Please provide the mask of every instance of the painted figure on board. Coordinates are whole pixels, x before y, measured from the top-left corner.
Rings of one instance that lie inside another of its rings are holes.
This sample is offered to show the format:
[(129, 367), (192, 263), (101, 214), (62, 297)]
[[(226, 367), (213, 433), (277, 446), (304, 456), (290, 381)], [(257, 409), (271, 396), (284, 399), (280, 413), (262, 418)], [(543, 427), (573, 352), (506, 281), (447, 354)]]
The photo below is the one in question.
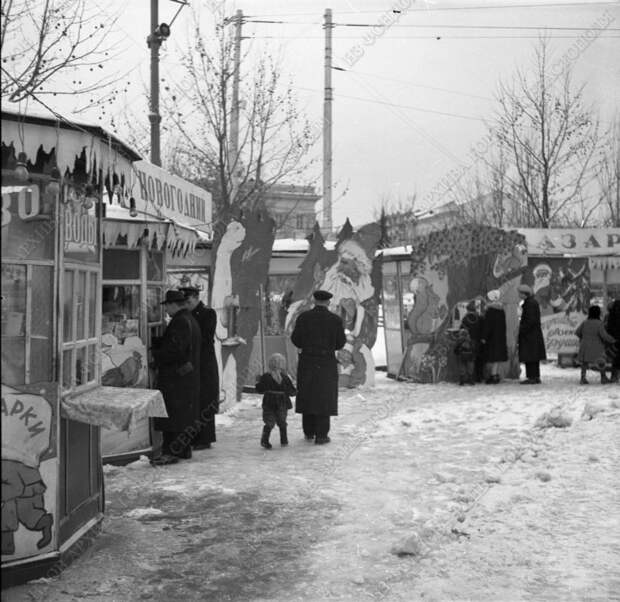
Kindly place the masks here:
[(2, 555), (12, 556), (16, 550), (15, 535), (21, 525), (30, 531), (37, 531), (42, 534), (36, 544), (38, 551), (44, 548), (51, 542), (52, 536), (53, 515), (47, 511), (44, 495), (47, 488), (40, 472), (41, 456), (50, 448), (52, 408), (44, 396), (24, 393), (2, 384), (2, 428), (1, 547)]

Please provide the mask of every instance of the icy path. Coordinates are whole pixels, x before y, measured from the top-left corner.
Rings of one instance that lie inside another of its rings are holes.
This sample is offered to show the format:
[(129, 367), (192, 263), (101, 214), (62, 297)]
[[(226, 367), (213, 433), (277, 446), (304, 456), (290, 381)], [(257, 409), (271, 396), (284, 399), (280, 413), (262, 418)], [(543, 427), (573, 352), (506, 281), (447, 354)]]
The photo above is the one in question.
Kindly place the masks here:
[[(620, 408), (620, 386), (579, 386), (577, 372), (545, 367), (542, 387), (524, 387), (508, 382), (497, 386), (411, 385), (380, 378), (375, 390), (350, 393), (341, 396), (341, 416), (333, 421), (331, 445), (317, 446), (303, 441), (298, 416), (289, 414), (289, 448), (279, 448), (276, 431), (272, 435), (273, 450), (265, 451), (258, 444), (262, 424), (258, 397), (249, 397), (236, 407), (233, 415), (219, 416), (218, 442), (213, 449), (196, 453), (191, 461), (156, 469), (141, 461), (124, 468), (106, 467), (106, 522), (93, 547), (57, 579), (41, 581), (3, 592), (6, 602), (33, 600), (258, 600), (509, 600), (613, 600), (620, 588)], [(532, 430), (537, 417), (558, 404), (575, 420), (569, 429)], [(606, 409), (589, 422), (579, 419), (586, 401), (602, 404)], [(397, 557), (390, 550), (406, 538), (412, 555)]]

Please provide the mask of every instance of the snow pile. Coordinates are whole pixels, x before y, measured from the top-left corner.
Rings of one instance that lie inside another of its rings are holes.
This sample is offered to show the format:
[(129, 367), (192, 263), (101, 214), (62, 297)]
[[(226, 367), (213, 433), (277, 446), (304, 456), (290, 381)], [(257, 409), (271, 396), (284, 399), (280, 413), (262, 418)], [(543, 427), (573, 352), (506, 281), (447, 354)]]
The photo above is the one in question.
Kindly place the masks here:
[(564, 410), (559, 405), (548, 412), (546, 412), (538, 418), (535, 424), (535, 428), (549, 428), (553, 427), (560, 428), (566, 428), (572, 425), (572, 417)]
[(591, 402), (585, 404), (581, 417), (584, 420), (591, 420), (598, 414), (607, 410), (606, 406), (601, 403), (589, 403)]
[(151, 507), (146, 508), (137, 508), (133, 509), (125, 514), (126, 518), (131, 518), (138, 519), (146, 516), (150, 516), (159, 515), (163, 514), (163, 511), (159, 509)]

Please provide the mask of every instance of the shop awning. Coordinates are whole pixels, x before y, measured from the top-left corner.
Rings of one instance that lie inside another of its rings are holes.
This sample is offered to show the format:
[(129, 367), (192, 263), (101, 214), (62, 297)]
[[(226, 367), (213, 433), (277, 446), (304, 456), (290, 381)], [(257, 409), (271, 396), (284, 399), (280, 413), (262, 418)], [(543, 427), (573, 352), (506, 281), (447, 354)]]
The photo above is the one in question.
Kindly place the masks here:
[(588, 258), (589, 264), (590, 269), (606, 270), (611, 269), (620, 269), (620, 256), (616, 255), (612, 256), (602, 256), (590, 257)]
[(149, 247), (155, 246), (160, 250), (167, 248), (174, 254), (182, 254), (193, 251), (197, 243), (201, 241), (209, 241), (210, 237), (206, 233), (191, 227), (179, 224), (168, 219), (163, 219), (143, 215), (135, 218), (131, 217), (126, 209), (119, 207), (106, 206), (106, 216), (103, 221), (104, 249), (115, 245), (119, 236), (126, 237), (128, 248), (137, 248), (143, 236), (147, 238)]
[(63, 417), (77, 421), (114, 430), (132, 432), (137, 424), (146, 417), (168, 417), (162, 395), (159, 390), (132, 388), (101, 386), (69, 398), (63, 398), (61, 405)]

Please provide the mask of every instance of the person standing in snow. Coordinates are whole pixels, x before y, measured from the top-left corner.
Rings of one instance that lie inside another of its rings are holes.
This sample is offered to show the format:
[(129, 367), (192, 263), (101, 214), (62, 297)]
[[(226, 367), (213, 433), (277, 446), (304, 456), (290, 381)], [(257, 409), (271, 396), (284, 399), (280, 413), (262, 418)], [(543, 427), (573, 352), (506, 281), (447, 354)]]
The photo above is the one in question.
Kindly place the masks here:
[(586, 370), (590, 368), (600, 372), (601, 376), (601, 383), (605, 384), (610, 382), (605, 373), (606, 364), (605, 343), (610, 344), (616, 344), (616, 339), (608, 334), (601, 320), (601, 310), (599, 306), (593, 305), (588, 310), (588, 317), (580, 324), (575, 333), (580, 340), (578, 359), (581, 365), (581, 384), (588, 384), (586, 377)]
[(529, 285), (521, 284), (516, 288), (523, 303), (518, 335), (518, 343), (519, 361), (525, 364), (526, 378), (520, 384), (540, 384), (540, 361), (546, 359), (546, 350), (542, 332), (540, 308), (538, 303), (534, 297), (532, 289)]
[(616, 344), (609, 348), (612, 363), (611, 378), (611, 383), (617, 383), (619, 379), (620, 369), (620, 299), (616, 299), (610, 304), (605, 324), (608, 334), (615, 338)]
[(281, 446), (288, 446), (287, 429), (287, 411), (292, 408), (290, 397), (296, 395), (296, 390), (291, 378), (286, 371), (286, 360), (282, 354), (274, 353), (268, 360), (269, 371), (259, 377), (255, 388), (258, 393), (263, 393), (262, 408), (264, 425), (260, 444), (266, 449), (271, 449), (272, 445), (268, 441), (272, 429), (277, 425), (279, 429)]
[(343, 348), (346, 342), (346, 338), (342, 318), (328, 310), (329, 302), (333, 295), (326, 291), (318, 290), (313, 293), (315, 305), (313, 309), (305, 311), (298, 316), (290, 340), (300, 351), (297, 375), (298, 393), (296, 399), (296, 412), (302, 414), (302, 427), (307, 440), (314, 439), (316, 444), (325, 444), (330, 442), (328, 435), (330, 427), (330, 417), (338, 415), (338, 368), (335, 352)]
[(196, 287), (182, 287), (178, 289), (185, 295), (188, 308), (200, 327), (201, 335), (200, 364), (200, 392), (196, 424), (196, 432), (192, 437), (192, 449), (197, 450), (208, 449), (216, 440), (215, 416), (219, 408), (219, 381), (218, 368), (214, 345), (214, 340), (217, 318), (215, 310), (207, 307), (199, 298), (200, 289)]
[(466, 306), (466, 313), (461, 321), (460, 328), (468, 331), (472, 346), (473, 352), (473, 365), (474, 363), (473, 374), (474, 382), (483, 382), (484, 359), (482, 345), (482, 319), (476, 309), (476, 303), (472, 300)]
[(163, 303), (166, 311), (171, 318), (162, 338), (152, 350), (155, 365), (158, 370), (157, 385), (162, 393), (166, 407), (168, 418), (154, 418), (155, 429), (163, 432), (162, 455), (151, 460), (152, 465), (174, 464), (180, 459), (188, 459), (192, 457), (191, 436), (200, 394), (200, 358), (201, 338), (200, 327), (186, 306), (185, 297), (180, 291), (168, 290)]
[(500, 362), (504, 362), (508, 360), (506, 329), (506, 315), (500, 300), (500, 290), (492, 290), (487, 294), (488, 302), (482, 324), (481, 335), (484, 347), (485, 360), (488, 366), (489, 376), (485, 383), (490, 384), (496, 384), (500, 383), (499, 366)]

